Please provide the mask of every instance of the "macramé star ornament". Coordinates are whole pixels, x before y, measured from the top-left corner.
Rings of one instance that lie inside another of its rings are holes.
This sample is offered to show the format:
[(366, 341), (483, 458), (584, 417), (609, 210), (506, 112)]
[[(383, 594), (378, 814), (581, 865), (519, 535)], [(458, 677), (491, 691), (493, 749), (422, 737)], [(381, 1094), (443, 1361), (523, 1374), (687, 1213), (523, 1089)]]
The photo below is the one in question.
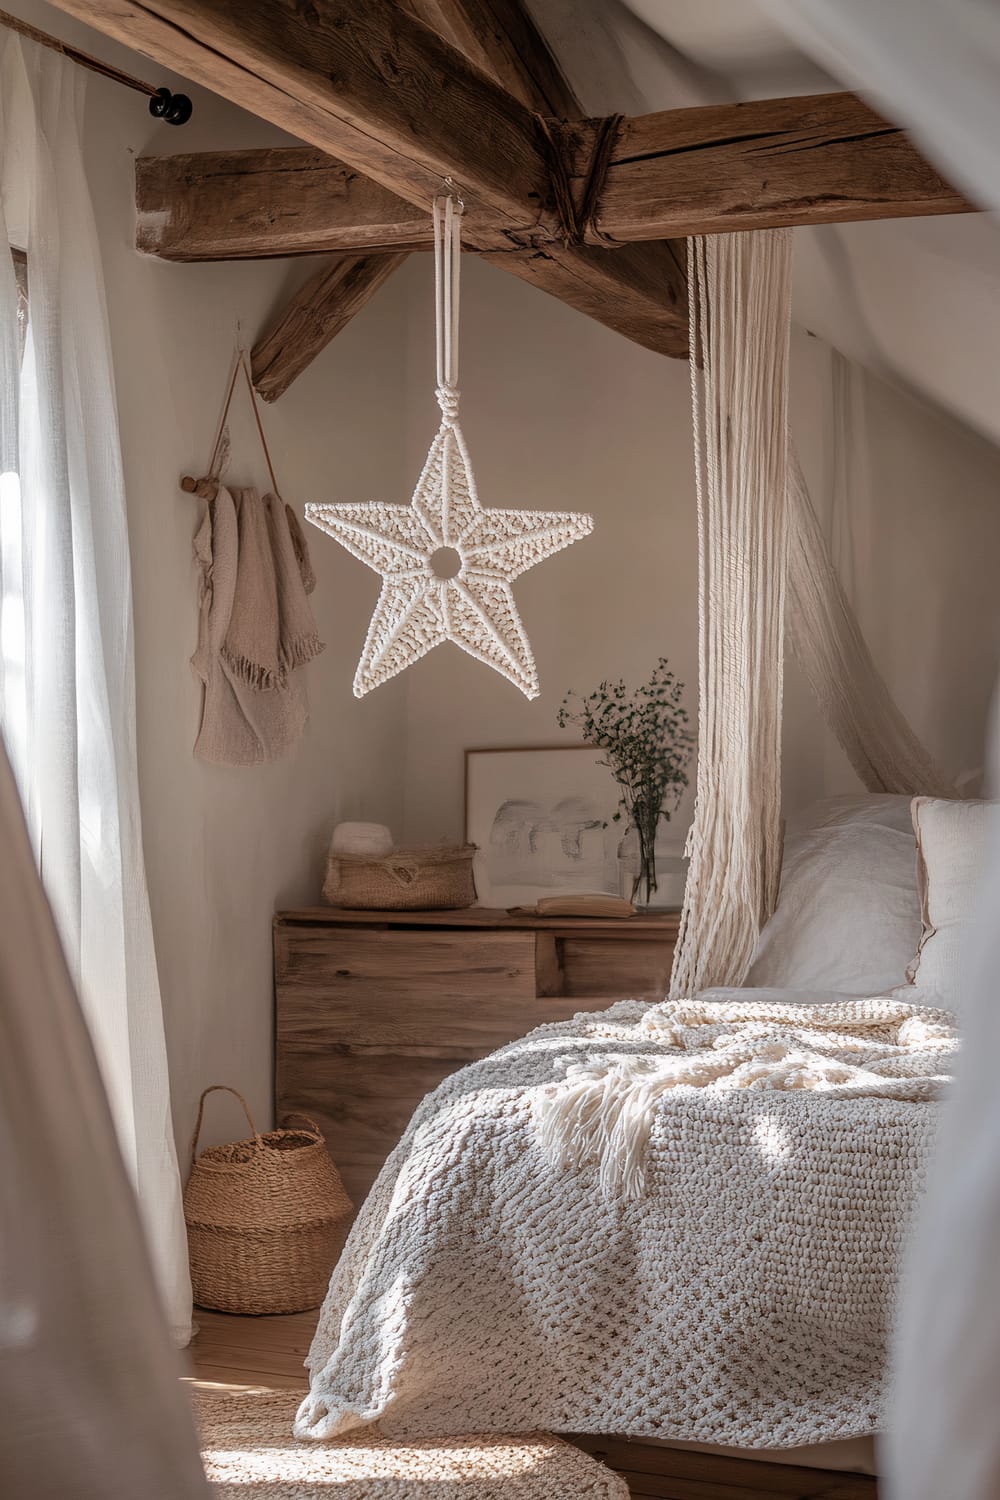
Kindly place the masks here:
[(457, 360), (461, 210), (450, 197), (434, 203), (438, 368), (437, 396), (443, 416), (409, 506), (379, 502), (306, 505), (306, 517), (382, 576), (382, 588), (354, 680), (354, 693), (358, 698), (402, 671), (436, 646), (449, 640), (514, 683), (529, 699), (538, 696), (539, 682), (532, 651), (513, 597), (511, 583), (531, 567), (593, 531), (593, 517), (576, 513), (484, 508), (479, 503), (470, 460), (458, 420)]

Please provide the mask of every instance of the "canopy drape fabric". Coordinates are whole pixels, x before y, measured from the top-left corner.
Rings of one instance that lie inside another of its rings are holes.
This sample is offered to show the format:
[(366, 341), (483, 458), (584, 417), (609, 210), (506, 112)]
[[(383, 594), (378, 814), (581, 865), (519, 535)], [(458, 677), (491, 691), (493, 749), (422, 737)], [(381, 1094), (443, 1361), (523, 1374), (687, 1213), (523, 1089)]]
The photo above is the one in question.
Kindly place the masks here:
[(955, 796), (954, 785), (928, 754), (894, 700), (876, 666), (832, 561), (829, 547), (821, 530), (798, 458), (791, 449), (789, 459), (787, 636), (824, 716), (866, 789), (873, 792)]
[[(1000, 1109), (996, 1062), (1000, 1046), (1000, 1006), (997, 994), (1000, 965), (1000, 841), (994, 821), (992, 841), (978, 895), (978, 917), (962, 963), (962, 1049), (953, 1093), (946, 1109), (903, 1280), (893, 1351), (895, 1378), (888, 1434), (883, 1441), (880, 1489), (892, 1500), (995, 1500), (1000, 1494), (1000, 1436), (996, 1394), (1000, 1386)], [(988, 794), (1000, 796), (1000, 726), (995, 709), (991, 751), (987, 755)]]
[[(943, 1122), (937, 1160), (914, 1234), (910, 1264), (903, 1280), (895, 1342), (895, 1406), (884, 1448), (883, 1486), (890, 1500), (985, 1500), (1000, 1496), (1000, 1438), (994, 1396), (1000, 1380), (1000, 1280), (996, 1248), (1000, 1234), (1000, 1104), (994, 1060), (1000, 1040), (997, 975), (1000, 970), (1000, 848), (995, 839), (979, 894), (979, 915), (965, 965), (962, 1020), (964, 1046), (954, 1092)], [(771, 12), (801, 45), (847, 84), (868, 95), (891, 118), (911, 130), (930, 160), (982, 207), (1000, 211), (1000, 90), (1000, 7), (977, 0), (787, 0), (765, 0)], [(1000, 731), (995, 704), (988, 795), (1000, 795)]]
[[(137, 1192), (175, 1339), (190, 1338), (191, 1304), (180, 1185), (170, 1115), (164, 1031), (142, 850), (136, 753), (136, 723), (130, 566), (115, 394), (100, 255), (81, 146), (83, 74), (64, 59), (7, 34), (0, 44), (0, 673), (0, 716), (38, 864), (96, 1049), (125, 1161)], [(29, 312), (26, 331), (19, 327), (15, 279), (7, 243), (26, 251)]]
[(92, 1045), (40, 881), (12, 774), (0, 739), (0, 1082), (0, 1495), (23, 1500), (208, 1500), (188, 1402), (171, 1341)]
[(786, 33), (844, 84), (867, 96), (889, 119), (911, 131), (921, 148), (951, 182), (984, 207), (1000, 211), (1000, 155), (995, 148), (1000, 135), (1000, 6), (980, 0), (816, 0), (762, 0)]
[(787, 543), (787, 403), (790, 320), (791, 236), (788, 230), (764, 230), (689, 240), (690, 354), (694, 417), (699, 547), (699, 741), (695, 813), (687, 850), (690, 858), (679, 937), (671, 979), (671, 997), (691, 995), (709, 986), (740, 985), (751, 963), (759, 932), (776, 902), (781, 856), (781, 741), (784, 609)]

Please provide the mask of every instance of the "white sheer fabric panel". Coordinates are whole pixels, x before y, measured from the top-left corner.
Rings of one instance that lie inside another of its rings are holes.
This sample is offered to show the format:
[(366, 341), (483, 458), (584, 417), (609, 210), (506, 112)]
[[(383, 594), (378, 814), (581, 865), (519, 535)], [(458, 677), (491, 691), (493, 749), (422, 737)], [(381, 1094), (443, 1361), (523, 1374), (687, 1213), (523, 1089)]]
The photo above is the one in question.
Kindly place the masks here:
[(907, 127), (946, 177), (982, 207), (1000, 211), (1000, 88), (1000, 6), (987, 0), (762, 0), (789, 36), (847, 86), (864, 94), (894, 122)]
[(0, 1055), (0, 1495), (16, 1500), (208, 1500), (189, 1405), (170, 1338), (92, 1047), (39, 878), (6, 754), (0, 741)]
[(142, 851), (136, 759), (130, 566), (113, 375), (99, 249), (80, 148), (84, 74), (63, 59), (3, 33), (0, 43), (0, 210), (7, 241), (27, 250), (30, 312), (24, 356), (19, 375), (16, 292), (9, 254), (0, 253), (0, 454), (0, 714), (38, 863), (96, 1048), (125, 1159), (138, 1194), (174, 1336), (181, 1343), (190, 1338), (191, 1302), (179, 1177), (171, 1125), (163, 1024)]
[[(995, 1397), (1000, 1384), (1000, 1106), (996, 1060), (1000, 1050), (1000, 927), (1000, 848), (994, 848), (980, 894), (980, 916), (962, 987), (965, 1043), (954, 1098), (944, 1123), (938, 1157), (915, 1234), (909, 1274), (905, 1277), (895, 1349), (896, 1381), (894, 1413), (885, 1447), (887, 1500), (992, 1500), (1000, 1495), (1000, 1430)], [(907, 127), (946, 176), (986, 209), (1000, 210), (1000, 5), (980, 0), (767, 0), (765, 4), (793, 38), (846, 83), (868, 95), (891, 118)], [(994, 726), (992, 795), (1000, 792), (1000, 739)]]
[(955, 796), (955, 786), (930, 757), (893, 698), (877, 668), (833, 563), (812, 503), (798, 459), (793, 449), (789, 457), (788, 562), (786, 629), (789, 640), (825, 718), (866, 789), (871, 792)]
[[(997, 1410), (1000, 1370), (1000, 1095), (997, 1084), (997, 1059), (1000, 1055), (1000, 844), (994, 840), (979, 894), (976, 929), (960, 969), (963, 1044), (954, 1096), (946, 1111), (936, 1160), (918, 1223), (904, 1287), (894, 1353), (896, 1369), (894, 1408), (882, 1464), (887, 1500), (996, 1500), (1000, 1495), (1000, 1427)], [(992, 796), (1000, 794), (1000, 734), (995, 723), (991, 756)]]

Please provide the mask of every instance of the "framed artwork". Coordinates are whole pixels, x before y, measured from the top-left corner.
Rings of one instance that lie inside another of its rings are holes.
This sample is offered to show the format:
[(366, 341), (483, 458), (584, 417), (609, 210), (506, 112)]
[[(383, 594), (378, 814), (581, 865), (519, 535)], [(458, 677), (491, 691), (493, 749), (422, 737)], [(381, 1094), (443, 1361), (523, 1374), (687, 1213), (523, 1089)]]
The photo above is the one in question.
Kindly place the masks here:
[(626, 825), (612, 821), (618, 808), (618, 787), (608, 767), (599, 764), (602, 752), (586, 745), (472, 749), (465, 751), (466, 839), (478, 846), (474, 865), (478, 901), (485, 906), (502, 908), (532, 904), (542, 897), (569, 892), (619, 892), (617, 850)]

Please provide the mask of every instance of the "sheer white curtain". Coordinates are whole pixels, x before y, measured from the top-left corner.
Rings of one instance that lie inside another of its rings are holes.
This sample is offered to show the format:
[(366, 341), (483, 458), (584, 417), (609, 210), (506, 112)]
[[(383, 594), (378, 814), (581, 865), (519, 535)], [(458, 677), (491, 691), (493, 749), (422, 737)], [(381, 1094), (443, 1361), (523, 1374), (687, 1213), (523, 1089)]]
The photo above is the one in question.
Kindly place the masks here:
[(209, 1500), (177, 1353), (173, 1351), (93, 1051), (36, 868), (7, 759), (0, 743), (0, 1161), (0, 1494), (7, 1500)]
[[(979, 918), (966, 960), (962, 1018), (964, 1048), (954, 1095), (943, 1123), (938, 1156), (917, 1225), (902, 1292), (895, 1341), (894, 1412), (884, 1450), (886, 1493), (894, 1500), (996, 1500), (1000, 1495), (1000, 1432), (996, 1398), (1000, 1375), (1000, 1097), (996, 1063), (1000, 1050), (1000, 927), (1000, 844), (994, 843), (979, 895)], [(910, 129), (932, 162), (982, 207), (1000, 211), (1000, 6), (990, 0), (764, 0), (792, 37), (846, 83), (867, 94), (889, 117)], [(993, 730), (991, 796), (1000, 796), (1000, 716)]]
[[(84, 75), (64, 59), (0, 33), (0, 653), (0, 717), (40, 870), (95, 1044), (125, 1160), (135, 1185), (174, 1336), (185, 1343), (190, 1334), (190, 1291), (178, 1172), (171, 1125), (163, 1025), (142, 852), (137, 778), (130, 566), (113, 375), (99, 248), (80, 147)], [(29, 313), (23, 361), (20, 357), (15, 280), (6, 242), (27, 251)]]

